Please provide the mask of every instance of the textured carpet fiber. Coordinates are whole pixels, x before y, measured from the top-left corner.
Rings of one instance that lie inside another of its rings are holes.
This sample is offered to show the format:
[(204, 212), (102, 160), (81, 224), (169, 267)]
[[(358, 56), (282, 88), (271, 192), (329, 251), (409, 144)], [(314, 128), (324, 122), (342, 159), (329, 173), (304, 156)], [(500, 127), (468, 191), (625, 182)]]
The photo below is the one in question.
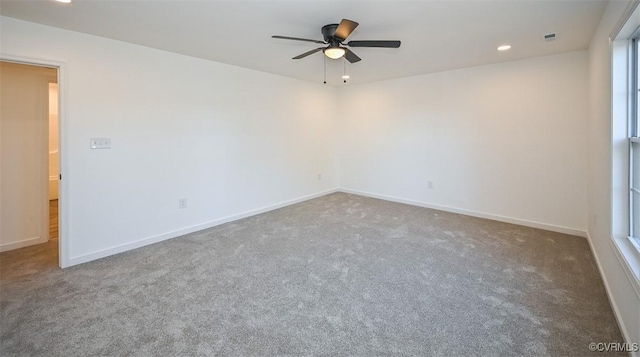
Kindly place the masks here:
[(589, 342), (623, 342), (586, 240), (582, 238), (357, 196), (337, 193), (118, 255), (63, 270), (55, 268), (46, 245), (1, 254), (1, 355), (85, 356), (104, 355), (354, 355), (365, 356), (378, 355), (581, 356), (589, 354)]

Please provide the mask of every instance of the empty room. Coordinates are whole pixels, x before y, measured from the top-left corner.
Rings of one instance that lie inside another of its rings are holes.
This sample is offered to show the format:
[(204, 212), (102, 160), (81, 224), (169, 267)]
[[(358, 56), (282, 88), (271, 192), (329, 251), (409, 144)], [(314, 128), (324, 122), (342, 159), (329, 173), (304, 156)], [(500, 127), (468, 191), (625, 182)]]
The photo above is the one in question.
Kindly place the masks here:
[(463, 1), (224, 1), (0, 0), (0, 356), (640, 356), (640, 11), (637, 1), (537, 0)]

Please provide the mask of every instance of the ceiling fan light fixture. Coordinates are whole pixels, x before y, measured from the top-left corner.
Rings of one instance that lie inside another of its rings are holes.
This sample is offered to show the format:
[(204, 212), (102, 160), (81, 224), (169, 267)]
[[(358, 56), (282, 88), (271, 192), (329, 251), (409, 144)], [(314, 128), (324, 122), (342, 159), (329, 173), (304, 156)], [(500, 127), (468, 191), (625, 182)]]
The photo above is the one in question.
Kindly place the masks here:
[(344, 56), (346, 52), (344, 48), (336, 46), (337, 47), (329, 47), (323, 50), (324, 54), (329, 58), (334, 59), (338, 59)]

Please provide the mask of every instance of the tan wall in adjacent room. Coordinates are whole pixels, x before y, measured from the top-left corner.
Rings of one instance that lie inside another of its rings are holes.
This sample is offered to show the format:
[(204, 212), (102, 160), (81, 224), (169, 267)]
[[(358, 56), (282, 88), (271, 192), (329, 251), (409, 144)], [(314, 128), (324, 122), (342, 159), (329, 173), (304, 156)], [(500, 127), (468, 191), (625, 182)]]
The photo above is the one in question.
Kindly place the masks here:
[(58, 105), (58, 83), (49, 83), (49, 133), (48, 137), (49, 145), (49, 186), (48, 190), (49, 194), (49, 200), (54, 200), (58, 199), (58, 187), (59, 165), (59, 138)]

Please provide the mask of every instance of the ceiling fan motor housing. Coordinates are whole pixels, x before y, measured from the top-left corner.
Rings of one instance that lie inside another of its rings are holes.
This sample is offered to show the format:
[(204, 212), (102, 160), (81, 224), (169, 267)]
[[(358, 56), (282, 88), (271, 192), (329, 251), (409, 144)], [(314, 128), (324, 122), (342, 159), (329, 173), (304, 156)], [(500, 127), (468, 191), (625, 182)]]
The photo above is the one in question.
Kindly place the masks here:
[(336, 30), (339, 25), (340, 24), (329, 24), (322, 27), (321, 32), (324, 38), (324, 41), (332, 45), (338, 45), (340, 41), (334, 37), (335, 35)]

